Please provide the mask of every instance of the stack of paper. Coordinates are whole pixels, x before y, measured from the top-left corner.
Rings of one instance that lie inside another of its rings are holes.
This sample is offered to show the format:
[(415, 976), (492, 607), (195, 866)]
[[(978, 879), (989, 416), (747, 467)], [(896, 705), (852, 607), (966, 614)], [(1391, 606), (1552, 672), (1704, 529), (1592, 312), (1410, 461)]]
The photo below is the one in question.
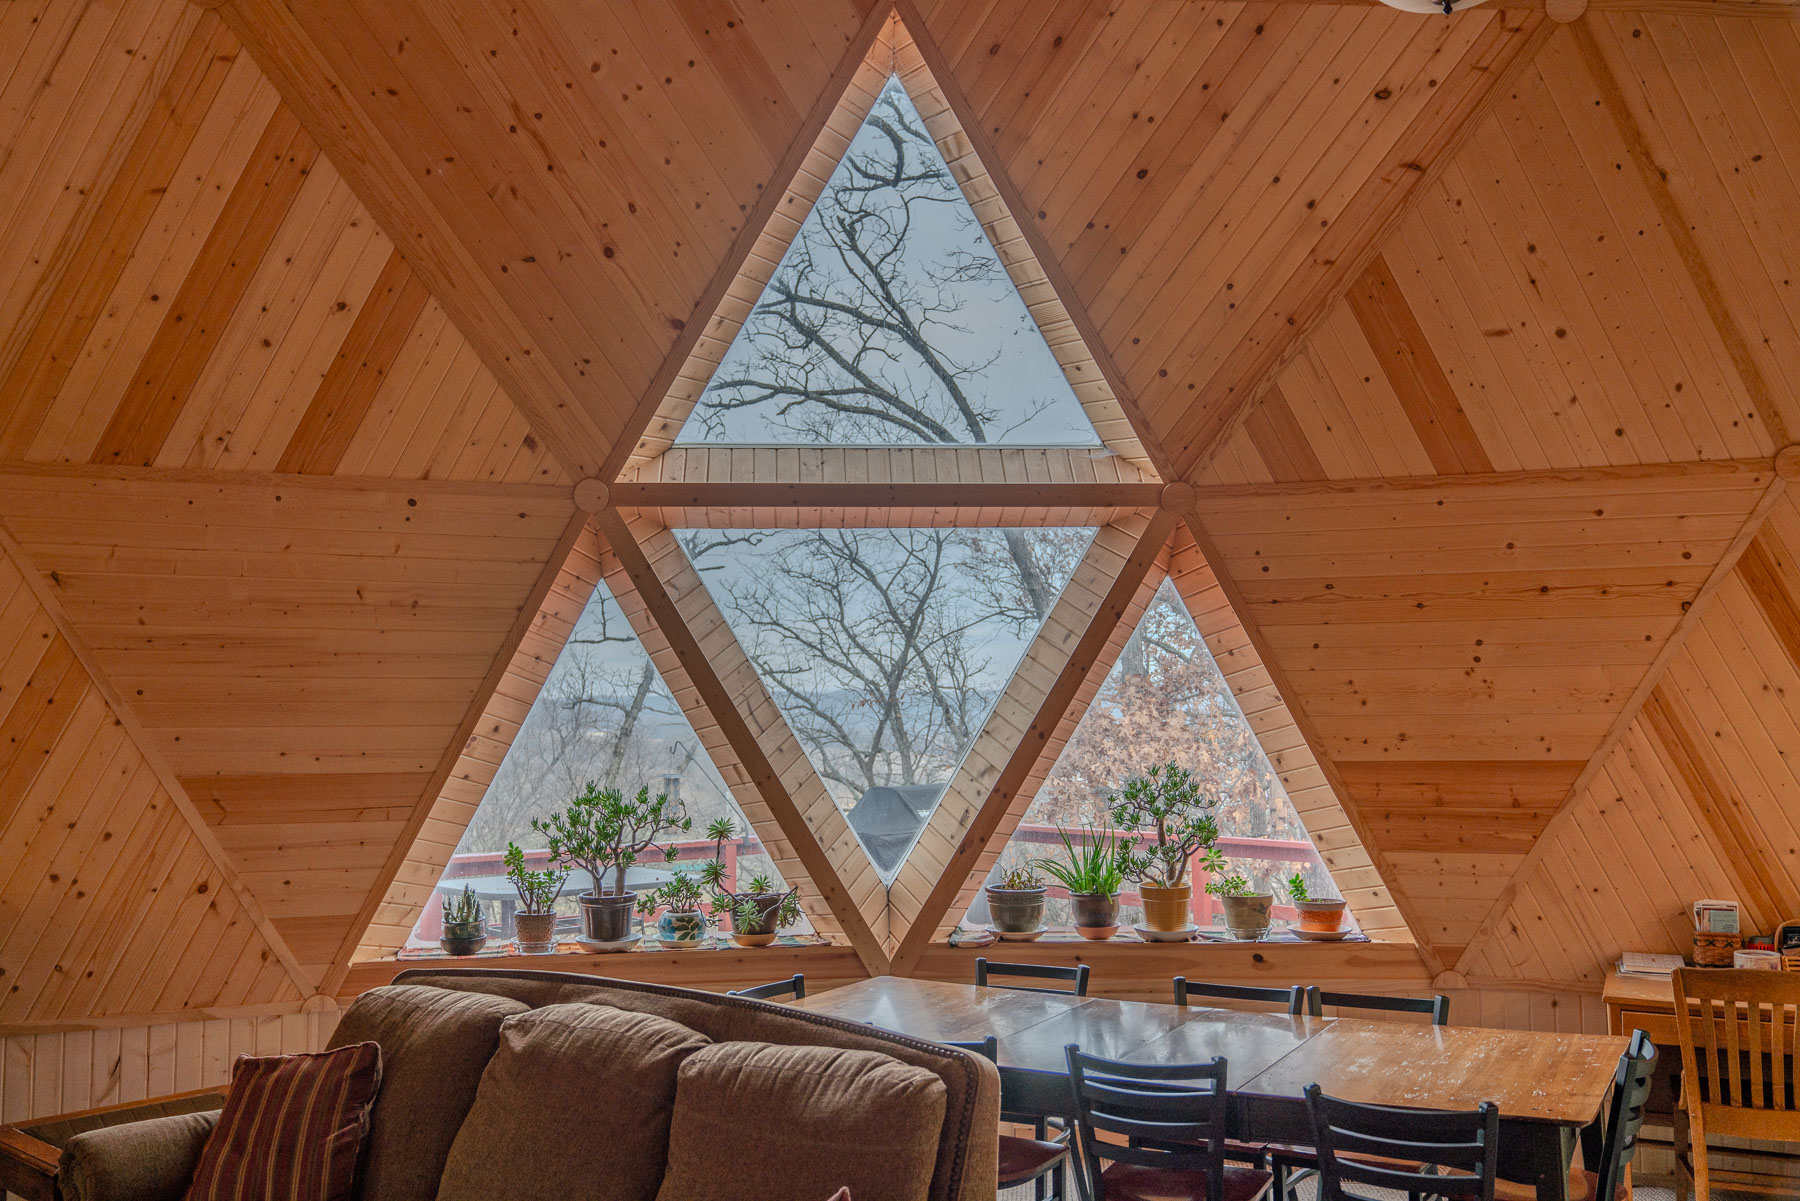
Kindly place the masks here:
[(1639, 952), (1624, 952), (1616, 967), (1621, 976), (1669, 978), (1674, 970), (1686, 966), (1683, 957), (1676, 955)]

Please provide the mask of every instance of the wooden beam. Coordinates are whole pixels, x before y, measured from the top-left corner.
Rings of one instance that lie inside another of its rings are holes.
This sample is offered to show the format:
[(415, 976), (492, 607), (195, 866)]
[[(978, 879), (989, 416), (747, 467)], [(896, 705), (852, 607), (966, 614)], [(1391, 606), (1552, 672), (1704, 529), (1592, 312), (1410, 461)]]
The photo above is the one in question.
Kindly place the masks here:
[(1575, 22), (1567, 27), (1600, 95), (1600, 101), (1613, 121), (1630, 160), (1661, 219), (1663, 230), (1673, 244), (1714, 328), (1728, 354), (1759, 419), (1775, 447), (1785, 447), (1792, 440), (1769, 383), (1750, 348), (1750, 340), (1737, 323), (1689, 221), (1669, 185), (1666, 170), (1659, 165), (1623, 91), (1600, 46), (1592, 27), (1587, 22)]
[(1525, 880), (1547, 852), (1571, 817), (1574, 806), (1592, 783), (1653, 694), (1712, 599), (1734, 569), (1783, 494), (1787, 482), (1769, 467), (1770, 483), (1688, 606), (1584, 767), (1471, 936), (1454, 969), (1465, 974), (1478, 959), (1483, 942), (1511, 906), (1521, 880)]
[[(1285, 287), (1275, 306), (1291, 314), (1281, 337), (1242, 352), (1249, 357), (1241, 376), (1226, 383), (1230, 399), (1217, 404), (1196, 401), (1189, 418), (1165, 438), (1174, 447), (1173, 478), (1197, 479), (1249, 410), (1307, 344), (1334, 305), (1367, 268), (1425, 192), (1429, 190), (1500, 97), (1505, 95), (1557, 26), (1540, 11), (1519, 13), (1522, 43), (1500, 42), (1499, 50), (1510, 46), (1510, 56), (1495, 64), (1477, 63), (1477, 76), (1487, 77), (1487, 85), (1460, 111), (1444, 112), (1444, 102), (1431, 104), (1414, 122), (1400, 144), (1422, 147), (1403, 175), (1398, 201), (1375, 206), (1361, 222), (1341, 216), (1317, 255), (1333, 263), (1333, 270), (1319, 283), (1291, 283), (1306, 290), (1294, 296)], [(1478, 44), (1470, 54), (1495, 53), (1496, 47)], [(1510, 16), (1500, 17), (1503, 28)]]
[(191, 834), (255, 926), (302, 997), (317, 990), (251, 890), (247, 887), (209, 825), (205, 822), (172, 769), (158, 751), (84, 639), (73, 626), (54, 591), (45, 582), (42, 574), (18, 543), (0, 517), (0, 553), (13, 560), (30, 591), (62, 637), (188, 827)]
[(676, 602), (619, 513), (615, 509), (595, 516), (600, 532), (618, 558), (654, 622), (668, 642), (709, 711), (792, 845), (814, 885), (871, 975), (888, 974), (889, 959), (873, 927), (839, 879), (836, 867), (795, 803), (748, 722), (721, 681), (712, 660), (695, 639)]
[[(1026, 780), (1046, 750), (1046, 746), (1165, 545), (1175, 523), (1174, 517), (1160, 509), (1148, 520), (1133, 549), (1115, 575), (1048, 689), (1043, 692), (1023, 736), (1015, 743), (926, 897), (899, 933), (899, 945), (892, 960), (895, 974), (908, 974), (934, 936), (939, 922), (978, 868), (978, 860), (993, 839)], [(995, 706), (1000, 708), (1025, 676), (1018, 672)], [(908, 858), (920, 852), (917, 843)]]
[(623, 431), (606, 429), (586, 407), (576, 387), (559, 370), (559, 360), (517, 316), (476, 257), (429, 198), (417, 177), (360, 105), (360, 91), (338, 74), (283, 0), (224, 0), (217, 9), (295, 114), (426, 285), (562, 465), (576, 476), (595, 474), (618, 440), (630, 441)]
[(1275, 503), (1287, 498), (1331, 496), (1356, 497), (1377, 495), (1443, 492), (1468, 495), (1483, 488), (1514, 489), (1521, 485), (1551, 487), (1560, 484), (1583, 484), (1772, 474), (1771, 462), (1767, 457), (1571, 468), (1552, 468), (1439, 476), (1431, 475), (1204, 486), (1196, 486), (1197, 505), (1203, 512), (1210, 501), (1262, 499)]
[(400, 869), (404, 865), (421, 830), (520, 645), (532, 627), (549, 592), (588, 520), (588, 514), (574, 511), (496, 654), (486, 676), (473, 694), (454, 737), (449, 741), (392, 849), (361, 904), (319, 990), (327, 994), (335, 992), (349, 970), (354, 955)]
[(761, 508), (893, 509), (1092, 508), (1138, 508), (1158, 506), (1163, 485), (1118, 483), (872, 484), (729, 483), (711, 484), (667, 483), (616, 483), (611, 490), (611, 500), (617, 507), (742, 509)]
[(806, 118), (741, 224), (737, 237), (704, 292), (698, 298), (661, 365), (637, 404), (632, 418), (595, 475), (604, 482), (618, 478), (636, 449), (637, 441), (656, 418), (669, 393), (704, 336), (717, 336), (714, 317), (783, 202), (825, 126), (842, 103), (843, 97), (889, 19), (891, 10), (884, 4), (870, 4), (868, 13)]

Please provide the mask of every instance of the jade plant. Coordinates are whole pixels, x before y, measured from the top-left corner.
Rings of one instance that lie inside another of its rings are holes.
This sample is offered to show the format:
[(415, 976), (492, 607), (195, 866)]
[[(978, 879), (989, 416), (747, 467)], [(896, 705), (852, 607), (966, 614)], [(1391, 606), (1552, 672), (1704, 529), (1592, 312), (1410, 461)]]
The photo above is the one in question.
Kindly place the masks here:
[(525, 915), (541, 915), (554, 913), (554, 904), (560, 897), (569, 875), (568, 870), (554, 867), (535, 871), (526, 867), (524, 851), (509, 841), (504, 857), (506, 876), (513, 885), (519, 899), (519, 913)]
[(1191, 859), (1199, 853), (1199, 868), (1211, 874), (1223, 869), (1224, 859), (1216, 844), (1220, 833), (1213, 813), (1216, 803), (1203, 795), (1195, 774), (1172, 762), (1150, 768), (1147, 775), (1131, 778), (1119, 793), (1107, 797), (1113, 820), (1122, 830), (1149, 834), (1151, 840), (1142, 850), (1129, 845), (1120, 851), (1120, 862), (1125, 875), (1148, 886), (1172, 888), (1181, 887), (1186, 881)]
[(600, 789), (592, 780), (564, 811), (531, 820), (532, 828), (546, 836), (552, 862), (586, 870), (593, 881), (594, 896), (609, 895), (603, 879), (610, 870), (614, 877), (610, 896), (624, 896), (628, 870), (647, 852), (658, 848), (669, 863), (677, 858), (677, 848), (660, 844), (666, 836), (688, 832), (693, 826), (681, 801), (661, 792), (653, 797), (646, 786), (629, 798), (617, 788)]
[(1242, 897), (1260, 894), (1245, 876), (1238, 872), (1211, 880), (1205, 887), (1205, 892), (1218, 897)]

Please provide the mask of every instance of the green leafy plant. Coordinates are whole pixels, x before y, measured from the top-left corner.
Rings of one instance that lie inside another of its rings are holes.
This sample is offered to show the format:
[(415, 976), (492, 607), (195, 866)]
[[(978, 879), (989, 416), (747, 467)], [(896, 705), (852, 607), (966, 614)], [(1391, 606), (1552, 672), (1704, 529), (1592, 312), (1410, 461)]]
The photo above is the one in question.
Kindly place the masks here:
[(567, 869), (548, 868), (543, 870), (526, 869), (524, 852), (515, 844), (509, 842), (504, 857), (507, 878), (513, 885), (520, 901), (519, 913), (525, 915), (541, 915), (553, 913), (555, 903), (563, 891), (569, 874)]
[(611, 895), (624, 895), (628, 869), (652, 848), (663, 850), (665, 861), (673, 862), (677, 856), (676, 848), (658, 844), (665, 836), (691, 831), (692, 823), (680, 801), (662, 793), (652, 798), (647, 787), (641, 787), (633, 798), (628, 798), (617, 788), (600, 789), (592, 780), (564, 811), (531, 821), (532, 828), (546, 836), (552, 862), (585, 869), (593, 879), (594, 896), (608, 895), (603, 880), (607, 870), (615, 873)]
[(772, 898), (781, 898), (775, 904), (775, 925), (779, 927), (796, 925), (802, 916), (796, 887), (781, 891), (771, 876), (764, 874), (754, 874), (742, 889), (726, 889), (723, 859), (723, 843), (737, 836), (734, 824), (730, 819), (717, 819), (708, 826), (707, 835), (715, 843), (715, 856), (701, 870), (702, 881), (713, 891), (715, 909), (730, 914), (735, 931), (766, 920)]
[(1058, 833), (1065, 849), (1067, 861), (1036, 859), (1034, 864), (1065, 886), (1071, 895), (1094, 896), (1110, 896), (1119, 893), (1125, 874), (1121, 863), (1122, 841), (1117, 832), (1109, 828), (1096, 831), (1092, 826), (1084, 827), (1081, 845), (1077, 846), (1066, 830), (1059, 826)]
[(638, 911), (646, 915), (661, 907), (677, 913), (698, 912), (709, 894), (699, 873), (678, 872), (671, 880), (655, 889), (639, 895), (636, 905)]
[(1204, 798), (1194, 774), (1172, 762), (1150, 768), (1147, 774), (1129, 780), (1120, 793), (1107, 797), (1114, 822), (1125, 831), (1150, 833), (1152, 842), (1141, 850), (1127, 844), (1120, 852), (1120, 865), (1126, 876), (1149, 886), (1178, 887), (1186, 881), (1190, 858), (1200, 852), (1200, 867), (1210, 873), (1222, 870), (1225, 862), (1216, 845), (1220, 833), (1212, 812), (1217, 802)]
[(1312, 899), (1302, 873), (1297, 871), (1288, 876), (1285, 882), (1292, 900), (1297, 903), (1307, 902)]
[(1010, 868), (1004, 873), (1000, 884), (992, 886), (1003, 890), (1020, 891), (1030, 891), (1044, 888), (1045, 884), (1035, 869), (1035, 861)]
[(485, 925), (481, 904), (471, 885), (465, 885), (460, 894), (445, 895), (442, 900), (442, 922), (446, 926), (477, 924)]
[(1220, 897), (1237, 897), (1258, 895), (1257, 891), (1243, 874), (1235, 873), (1212, 880), (1206, 885), (1205, 892)]

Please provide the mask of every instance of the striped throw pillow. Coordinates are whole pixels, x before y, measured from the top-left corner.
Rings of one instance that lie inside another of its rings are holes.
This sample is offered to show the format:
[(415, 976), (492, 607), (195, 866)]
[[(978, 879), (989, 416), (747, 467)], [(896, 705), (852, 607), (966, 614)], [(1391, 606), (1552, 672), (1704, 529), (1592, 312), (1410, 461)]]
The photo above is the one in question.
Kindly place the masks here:
[(321, 1053), (262, 1058), (243, 1056), (235, 1062), (230, 1093), (217, 1125), (204, 1148), (185, 1201), (347, 1201), (352, 1195), (360, 1152), (381, 1078), (380, 1047), (376, 1042), (364, 1042)]

